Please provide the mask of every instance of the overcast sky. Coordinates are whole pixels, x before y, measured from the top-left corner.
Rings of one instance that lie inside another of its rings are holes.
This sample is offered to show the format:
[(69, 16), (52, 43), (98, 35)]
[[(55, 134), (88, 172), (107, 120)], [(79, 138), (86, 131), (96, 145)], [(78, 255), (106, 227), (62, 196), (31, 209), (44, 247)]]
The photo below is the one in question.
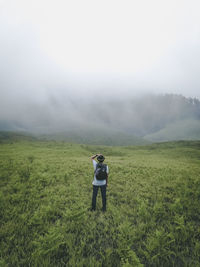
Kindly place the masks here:
[(21, 103), (25, 104), (34, 101), (43, 103), (51, 95), (62, 97), (62, 95), (85, 95), (89, 96), (98, 93), (101, 89), (104, 94), (117, 95), (134, 95), (140, 92), (173, 93), (200, 98), (200, 18), (199, 14), (200, 0), (113, 0), (68, 0), (0, 0), (0, 107), (1, 114), (7, 112)]

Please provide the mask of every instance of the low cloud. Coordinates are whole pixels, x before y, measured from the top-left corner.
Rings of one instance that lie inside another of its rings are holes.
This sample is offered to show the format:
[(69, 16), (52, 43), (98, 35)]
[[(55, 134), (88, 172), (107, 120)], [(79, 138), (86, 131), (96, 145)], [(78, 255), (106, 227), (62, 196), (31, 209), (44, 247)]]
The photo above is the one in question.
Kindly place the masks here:
[[(200, 37), (199, 32), (200, 21), (198, 12), (200, 5), (198, 1), (169, 1), (164, 4), (157, 0), (138, 3), (131, 1), (124, 3), (113, 1), (103, 1), (97, 5), (92, 1), (77, 1), (78, 5), (60, 0), (56, 3), (49, 0), (29, 2), (23, 0), (17, 1), (1, 1), (0, 8), (0, 121), (18, 121), (30, 128), (47, 129), (55, 128), (66, 129), (66, 125), (71, 126), (81, 124), (96, 125), (96, 122), (106, 125), (112, 124), (116, 127), (120, 124), (128, 129), (127, 122), (131, 120), (133, 124), (137, 125), (141, 123), (137, 115), (133, 115), (136, 103), (131, 104), (131, 100), (147, 94), (161, 94), (169, 93), (180, 94), (190, 97), (200, 97), (199, 89), (200, 85), (199, 73), (200, 65)], [(145, 109), (149, 105), (146, 97), (142, 104)], [(158, 113), (162, 113), (162, 107)], [(144, 113), (141, 108), (140, 113)]]

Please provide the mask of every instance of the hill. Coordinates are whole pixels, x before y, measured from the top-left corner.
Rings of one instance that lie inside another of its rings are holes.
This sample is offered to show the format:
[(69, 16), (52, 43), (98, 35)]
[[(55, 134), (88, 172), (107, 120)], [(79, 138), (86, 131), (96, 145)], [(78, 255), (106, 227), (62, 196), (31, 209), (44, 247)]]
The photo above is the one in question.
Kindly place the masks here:
[(126, 97), (120, 99), (116, 98), (105, 98), (102, 94), (95, 98), (76, 98), (72, 99), (66, 96), (58, 97), (53, 97), (42, 105), (32, 104), (28, 105), (28, 109), (18, 116), (14, 114), (12, 120), (6, 120), (0, 117), (0, 130), (5, 131), (11, 131), (28, 132), (38, 136), (42, 135), (46, 139), (64, 140), (70, 142), (93, 144), (112, 145), (128, 145), (145, 144), (149, 141), (157, 142), (181, 139), (186, 140), (200, 140), (200, 133), (199, 129), (200, 121), (200, 101), (195, 98), (189, 98), (179, 95), (168, 94), (166, 95), (148, 95), (141, 97), (130, 98)]
[[(46, 141), (24, 141), (0, 144), (0, 215), (1, 221), (0, 236), (1, 266), (104, 266), (108, 267), (135, 266), (161, 266), (165, 267), (172, 266), (182, 267), (187, 266), (199, 266), (200, 256), (199, 223), (200, 219), (199, 211), (200, 173), (200, 141), (185, 141), (161, 143), (144, 146), (134, 146), (120, 147), (89, 145), (79, 145), (62, 142)], [(92, 213), (88, 210), (91, 204), (93, 169), (89, 157), (97, 153), (103, 153), (110, 170), (107, 192), (107, 212), (103, 214), (101, 210), (101, 200), (99, 195), (97, 201), (97, 211)]]
[(166, 127), (152, 134), (146, 135), (144, 138), (150, 141), (154, 142), (163, 141), (182, 140), (200, 140), (200, 121), (191, 119), (189, 120), (183, 120), (168, 124)]
[(116, 146), (143, 145), (148, 144), (151, 142), (149, 141), (144, 139), (144, 138), (129, 134), (126, 133), (121, 131), (116, 131), (112, 129), (94, 128), (87, 129), (79, 128), (75, 129), (77, 130), (71, 130), (64, 132), (62, 132), (51, 134), (40, 135), (39, 138), (46, 140), (50, 140), (63, 141), (73, 143), (83, 144), (104, 145), (112, 146)]
[(0, 131), (0, 143), (14, 142), (19, 141), (33, 141), (38, 139), (32, 135), (28, 133), (15, 132), (5, 131)]
[(51, 134), (34, 135), (30, 133), (24, 132), (23, 133), (19, 132), (0, 131), (0, 143), (4, 143), (27, 140), (28, 141), (34, 140), (49, 141), (60, 141), (77, 144), (88, 144), (99, 145), (116, 146), (141, 145), (150, 144), (151, 142), (144, 139), (143, 138), (117, 131), (110, 130), (94, 129), (81, 129), (77, 130), (73, 130), (65, 132), (62, 132)]

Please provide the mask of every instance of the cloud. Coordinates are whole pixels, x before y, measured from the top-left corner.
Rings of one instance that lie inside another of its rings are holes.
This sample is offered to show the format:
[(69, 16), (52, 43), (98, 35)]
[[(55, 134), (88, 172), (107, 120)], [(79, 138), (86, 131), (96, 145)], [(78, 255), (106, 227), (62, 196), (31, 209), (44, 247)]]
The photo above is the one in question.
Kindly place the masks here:
[(0, 59), (0, 117), (6, 119), (13, 119), (20, 116), (23, 120), (27, 115), (27, 111), (36, 112), (34, 106), (38, 106), (38, 118), (43, 106), (49, 105), (45, 112), (54, 114), (55, 104), (52, 99), (58, 99), (66, 101), (70, 115), (71, 101), (76, 97), (80, 102), (84, 99), (91, 100), (101, 94), (106, 98), (126, 98), (148, 92), (161, 93), (169, 92), (182, 94), (187, 96), (200, 97), (199, 89), (200, 85), (199, 73), (200, 57), (200, 21), (199, 14), (200, 2), (195, 0), (189, 1), (180, 0), (174, 1), (143, 0), (139, 1), (116, 1), (112, 0), (104, 1), (66, 1), (62, 0), (54, 1), (41, 0), (29, 1), (21, 0), (17, 1), (11, 0), (0, 2)]

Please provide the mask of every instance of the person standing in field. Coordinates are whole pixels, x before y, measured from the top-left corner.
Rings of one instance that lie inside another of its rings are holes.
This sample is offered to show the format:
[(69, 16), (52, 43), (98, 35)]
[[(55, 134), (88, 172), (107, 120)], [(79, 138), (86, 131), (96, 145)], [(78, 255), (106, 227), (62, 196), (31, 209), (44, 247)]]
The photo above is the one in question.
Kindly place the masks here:
[[(108, 176), (109, 170), (107, 165), (103, 163), (105, 159), (105, 157), (101, 154), (97, 154), (93, 156), (92, 155), (91, 159), (93, 163), (94, 171), (94, 178), (92, 183), (93, 185), (92, 205), (92, 206), (91, 210), (94, 211), (96, 210), (96, 198), (98, 193), (99, 187), (101, 191), (102, 201), (102, 211), (105, 212), (106, 210), (106, 189), (108, 185)], [(97, 161), (99, 162), (96, 162), (95, 158), (97, 158)]]

